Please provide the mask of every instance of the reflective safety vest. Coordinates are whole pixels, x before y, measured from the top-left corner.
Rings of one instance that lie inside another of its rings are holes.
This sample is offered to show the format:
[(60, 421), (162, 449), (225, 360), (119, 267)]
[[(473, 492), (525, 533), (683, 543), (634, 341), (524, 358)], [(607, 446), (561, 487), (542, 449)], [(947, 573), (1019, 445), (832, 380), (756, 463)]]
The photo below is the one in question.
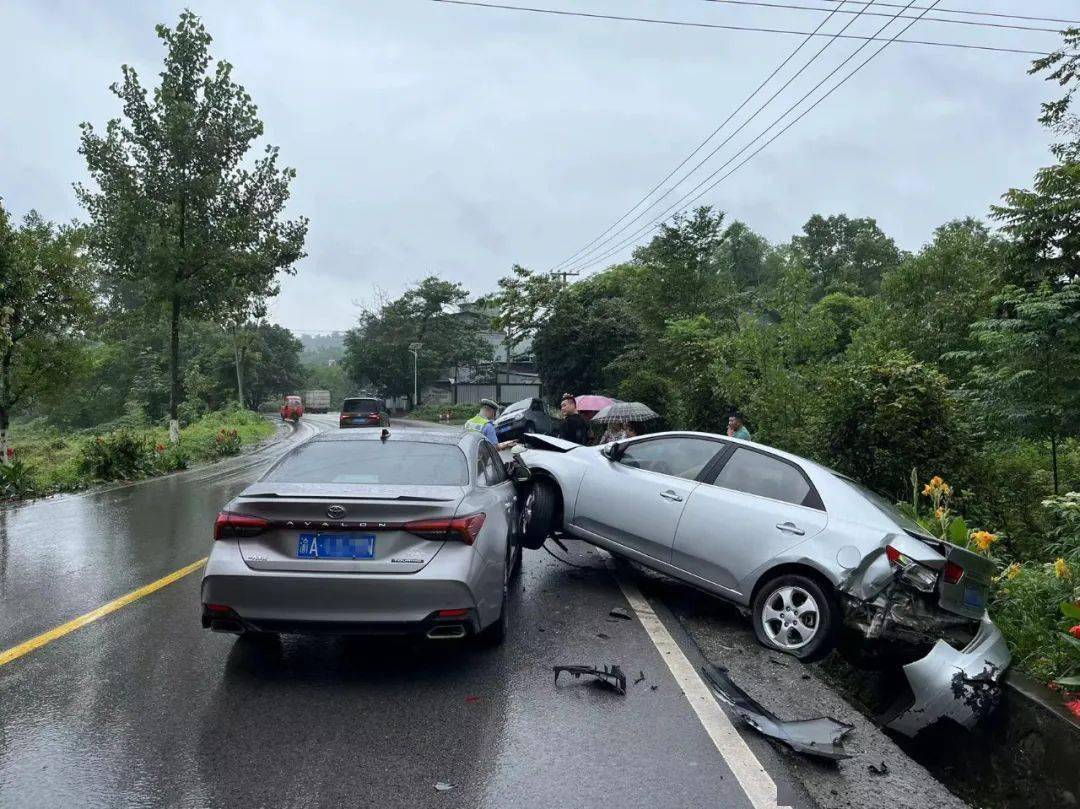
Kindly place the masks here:
[(484, 427), (491, 422), (482, 415), (478, 414), (468, 420), (465, 424), (466, 429), (478, 432), (482, 432)]

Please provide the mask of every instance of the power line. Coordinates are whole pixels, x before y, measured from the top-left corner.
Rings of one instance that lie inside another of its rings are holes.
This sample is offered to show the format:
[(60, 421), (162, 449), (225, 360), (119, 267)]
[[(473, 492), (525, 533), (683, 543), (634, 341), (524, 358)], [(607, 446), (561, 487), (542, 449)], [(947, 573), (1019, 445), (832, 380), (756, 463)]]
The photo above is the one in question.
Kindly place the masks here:
[[(873, 53), (799, 115), (732, 170), (715, 181), (687, 202), (690, 197), (735, 160), (765, 134), (815, 92), (870, 43), (865, 43), (857, 49), (820, 82), (757, 135), (729, 160), (688, 192), (678, 201), (650, 223), (604, 254), (583, 265), (579, 269), (595, 266), (611, 257), (636, 240), (643, 234), (655, 228), (672, 211), (687, 204), (691, 204), (710, 191), (783, 134), (838, 89), (877, 56), (890, 44), (918, 21), (918, 16), (899, 31), (894, 38), (888, 39)], [(923, 14), (934, 8), (939, 0), (935, 0), (929, 7), (923, 9)], [(892, 20), (884, 24), (878, 34), (890, 25)], [(914, 4), (915, 0), (911, 0), (909, 6)]]
[[(758, 0), (704, 0), (707, 2), (719, 4), (807, 11), (822, 13), (862, 14), (862, 12), (844, 8), (835, 4), (831, 9), (827, 7), (799, 5)], [(943, 17), (927, 17), (920, 18), (925, 22), (934, 22), (981, 27), (1038, 32), (1060, 33), (1060, 28), (1039, 27), (1005, 23), (988, 22), (977, 20), (961, 20)], [(921, 19), (902, 14), (898, 16), (882, 11), (866, 12), (865, 16), (890, 17), (894, 19)], [(890, 4), (881, 2), (880, 6), (890, 6)]]
[[(798, 30), (673, 20), (667, 19), (616, 15), (512, 5), (476, 0), (430, 0), (434, 2), (453, 5), (591, 19), (644, 23), (671, 26), (804, 36), (808, 35), (825, 36), (831, 35)], [(978, 50), (1032, 56), (1047, 56), (1050, 52), (1033, 50), (932, 40), (899, 39), (895, 40), (851, 34), (846, 34), (840, 38), (884, 42)]]
[[(941, 13), (1025, 20), (1029, 21), (1063, 23), (1071, 25), (1080, 25), (1080, 20), (1075, 20), (1023, 15), (1008, 13), (985, 11), (937, 8), (935, 3), (931, 8)], [(897, 3), (882, 2), (877, 4), (883, 7), (896, 8), (902, 8), (913, 10), (923, 10), (927, 7), (917, 6), (903, 6)], [(843, 3), (851, 0), (822, 0), (822, 2)]]
[[(627, 211), (590, 242), (556, 265), (554, 269), (558, 269), (572, 262), (583, 254), (587, 254), (590, 248), (617, 226), (669, 180), (696, 154), (703, 148), (793, 59), (812, 38), (808, 35), (802, 41), (743, 101), (735, 110), (731, 113), (688, 155)], [(815, 28), (815, 33), (823, 27), (834, 15), (835, 9)], [(864, 9), (870, 4), (866, 3)]]
[[(744, 129), (821, 56), (836, 40), (839, 36), (858, 20), (857, 15), (852, 18), (837, 32), (831, 36), (829, 40), (780, 87), (744, 121), (692, 168), (676, 181), (674, 185), (631, 220), (591, 249), (585, 250), (575, 262), (580, 262), (591, 253), (597, 252), (647, 215), (649, 211), (670, 195), (686, 180)], [(754, 96), (769, 80), (765, 81), (724, 122), (730, 121)], [(863, 3), (862, 11), (873, 5), (874, 0)], [(772, 73), (770, 79), (782, 68), (783, 64)], [(831, 19), (831, 15), (820, 24), (819, 28)], [(812, 38), (808, 36), (802, 43), (804, 45)], [(801, 44), (792, 55), (802, 48)]]

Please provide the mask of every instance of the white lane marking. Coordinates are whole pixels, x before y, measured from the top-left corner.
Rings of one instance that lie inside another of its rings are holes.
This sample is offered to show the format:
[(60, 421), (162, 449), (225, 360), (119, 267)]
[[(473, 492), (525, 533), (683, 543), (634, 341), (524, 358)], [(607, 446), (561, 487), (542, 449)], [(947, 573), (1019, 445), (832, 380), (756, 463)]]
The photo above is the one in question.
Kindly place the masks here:
[(710, 691), (708, 687), (635, 584), (622, 575), (610, 554), (602, 551), (607, 557), (606, 562), (622, 592), (677, 682), (721, 756), (736, 778), (754, 809), (779, 809), (776, 784), (741, 737)]

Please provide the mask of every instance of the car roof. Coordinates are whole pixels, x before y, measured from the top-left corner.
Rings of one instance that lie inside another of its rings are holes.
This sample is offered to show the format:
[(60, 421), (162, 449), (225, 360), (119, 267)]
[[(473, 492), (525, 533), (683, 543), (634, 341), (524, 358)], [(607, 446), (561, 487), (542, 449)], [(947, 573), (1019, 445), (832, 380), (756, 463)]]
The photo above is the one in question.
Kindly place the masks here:
[(345, 397), (343, 401), (356, 401), (360, 400), (369, 401), (380, 401), (379, 397), (369, 396), (349, 396)]
[[(387, 441), (398, 443), (422, 443), (466, 446), (482, 437), (479, 433), (464, 430), (450, 431), (413, 428), (396, 429), (390, 428)], [(317, 443), (363, 441), (382, 441), (382, 430), (371, 430), (345, 430), (338, 432), (321, 432), (309, 439), (307, 443)]]

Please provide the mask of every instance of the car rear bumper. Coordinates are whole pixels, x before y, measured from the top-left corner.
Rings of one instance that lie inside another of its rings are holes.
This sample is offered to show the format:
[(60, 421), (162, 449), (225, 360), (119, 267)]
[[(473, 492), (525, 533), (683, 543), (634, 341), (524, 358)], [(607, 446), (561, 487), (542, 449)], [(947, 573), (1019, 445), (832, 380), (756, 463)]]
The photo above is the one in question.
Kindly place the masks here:
[(244, 618), (234, 611), (226, 613), (209, 609), (204, 605), (202, 616), (202, 628), (233, 634), (241, 634), (248, 632), (313, 635), (351, 635), (403, 637), (428, 637), (434, 639), (454, 639), (476, 634), (481, 630), (476, 610), (469, 610), (466, 616), (442, 617), (436, 611), (421, 621), (328, 621), (285, 619)]
[[(201, 600), (204, 607), (203, 627), (229, 631), (254, 631), (350, 634), (405, 634), (426, 632), (441, 610), (468, 610), (466, 615), (452, 618), (471, 632), (477, 632), (498, 617), (502, 597), (501, 577), (469, 546), (444, 548), (420, 571), (404, 574), (373, 574), (251, 570), (244, 561), (236, 541), (216, 541), (201, 584)], [(205, 605), (228, 607), (239, 626), (215, 625), (205, 611)]]
[(926, 656), (903, 667), (914, 697), (912, 704), (886, 723), (887, 727), (910, 736), (941, 719), (950, 719), (969, 729), (995, 708), (999, 699), (1001, 678), (1011, 661), (1011, 654), (1001, 632), (985, 613), (977, 633), (965, 648), (959, 651), (940, 639)]

